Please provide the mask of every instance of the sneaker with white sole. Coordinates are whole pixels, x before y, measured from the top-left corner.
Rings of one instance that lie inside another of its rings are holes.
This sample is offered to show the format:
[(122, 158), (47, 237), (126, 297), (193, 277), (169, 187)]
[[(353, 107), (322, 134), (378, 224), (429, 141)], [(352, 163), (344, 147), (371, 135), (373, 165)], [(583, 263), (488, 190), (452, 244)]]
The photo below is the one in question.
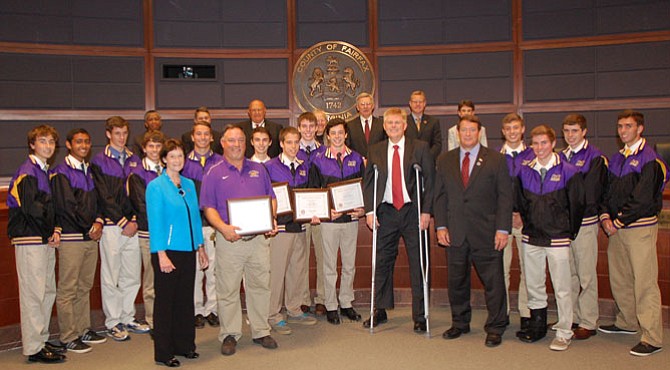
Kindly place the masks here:
[(88, 330), (82, 337), (81, 335), (81, 341), (86, 344), (100, 344), (106, 342), (107, 338), (104, 337), (92, 330)]
[(118, 324), (107, 331), (107, 335), (116, 341), (124, 341), (130, 338), (128, 332), (125, 327), (122, 323)]
[(645, 342), (639, 342), (638, 344), (631, 349), (629, 353), (635, 356), (645, 357), (653, 354), (662, 351), (662, 347), (656, 347)]
[(287, 321), (292, 324), (310, 325), (314, 325), (317, 323), (317, 319), (313, 316), (309, 314), (305, 313), (303, 313), (297, 316), (295, 316), (287, 315)]
[(291, 328), (290, 328), (285, 320), (282, 320), (278, 322), (271, 325), (272, 330), (276, 332), (277, 334), (286, 335), (290, 335), (292, 332)]
[(602, 325), (598, 327), (598, 331), (605, 333), (612, 334), (620, 334), (633, 335), (637, 334), (637, 331), (633, 330), (629, 330), (620, 328), (613, 324), (611, 325)]
[(68, 352), (81, 353), (86, 353), (91, 351), (92, 350), (91, 346), (88, 345), (82, 342), (81, 337), (80, 337), (66, 344), (65, 347), (67, 348)]
[(563, 351), (567, 350), (571, 342), (571, 339), (568, 339), (560, 337), (555, 337), (552, 341), (549, 348), (552, 350), (557, 351)]
[(134, 320), (129, 323), (125, 324), (127, 330), (133, 333), (140, 334), (144, 334), (149, 333), (150, 329), (151, 329), (149, 325), (144, 323), (141, 323), (136, 320)]

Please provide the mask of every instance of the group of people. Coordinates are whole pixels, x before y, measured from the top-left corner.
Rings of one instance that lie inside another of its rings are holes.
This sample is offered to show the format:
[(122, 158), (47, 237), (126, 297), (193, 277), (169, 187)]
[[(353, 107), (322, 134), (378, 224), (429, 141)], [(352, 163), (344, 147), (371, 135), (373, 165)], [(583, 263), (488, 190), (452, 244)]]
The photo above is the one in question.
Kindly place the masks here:
[[(48, 163), (58, 142), (58, 132), (46, 124), (28, 132), (30, 154), (11, 180), (8, 197), (9, 215), (8, 233), (15, 248), (20, 297), (23, 352), (32, 362), (63, 362), (65, 352), (84, 353), (107, 338), (91, 329), (89, 299), (98, 257), (106, 336), (118, 341), (128, 340), (130, 332), (152, 334), (155, 362), (174, 368), (181, 364), (175, 356), (196, 359), (195, 330), (208, 324), (219, 327), (222, 355), (233, 355), (242, 336), (241, 285), (253, 342), (271, 350), (278, 347), (271, 333), (292, 334), (291, 325), (315, 325), (319, 314), (330, 324), (363, 319), (353, 306), (358, 221), (362, 216), (377, 236), (373, 312), (362, 326), (374, 327), (388, 322), (387, 309), (394, 308), (393, 273), (401, 236), (409, 262), (414, 333), (427, 332), (421, 245), (428, 242), (425, 233), (433, 216), (438, 243), (446, 248), (452, 325), (442, 336), (452, 340), (470, 332), (470, 271), (473, 264), (484, 286), (487, 309), (485, 346), (498, 346), (509, 323), (509, 282), (513, 238), (519, 251), (520, 281), (519, 292), (520, 340), (533, 343), (545, 337), (549, 327), (557, 332), (549, 348), (559, 351), (568, 349), (572, 339), (586, 339), (598, 332), (643, 335), (630, 354), (645, 356), (662, 350), (661, 296), (657, 281), (656, 236), (663, 189), (668, 179), (667, 167), (643, 137), (644, 115), (627, 109), (618, 116), (617, 131), (625, 147), (608, 159), (586, 139), (587, 121), (581, 114), (568, 114), (561, 127), (568, 147), (556, 153), (557, 136), (553, 129), (543, 124), (531, 129), (529, 148), (524, 141), (524, 118), (512, 112), (502, 120), (503, 147), (498, 150), (488, 149), (484, 129), (470, 100), (458, 104), (459, 122), (448, 130), (448, 151), (442, 153), (442, 137), (438, 119), (424, 113), (427, 98), (422, 91), (413, 91), (409, 100), (410, 115), (402, 108), (388, 108), (381, 118), (374, 116), (374, 97), (364, 92), (356, 98), (357, 115), (353, 120), (328, 119), (323, 111), (301, 113), (295, 127), (284, 127), (265, 118), (266, 107), (259, 99), (249, 103), (248, 120), (213, 131), (210, 112), (204, 106), (195, 110), (192, 128), (178, 140), (165, 138), (159, 112), (145, 113), (146, 132), (134, 138), (134, 151), (128, 148), (129, 123), (120, 116), (109, 117), (104, 127), (108, 145), (89, 160), (92, 137), (81, 127), (67, 133), (65, 161), (51, 170)], [(365, 206), (342, 213), (331, 209), (329, 218), (297, 222), (291, 214), (276, 215), (277, 203), (272, 183), (288, 183), (289, 189), (320, 188), (355, 178), (361, 179)], [(257, 196), (270, 197), (274, 216), (272, 229), (261, 235), (239, 235), (228, 214), (228, 200)], [(612, 292), (619, 310), (614, 324), (597, 327), (598, 301), (596, 266), (598, 225), (609, 235), (608, 259)], [(547, 326), (546, 270), (548, 266), (558, 309), (558, 322)], [(49, 321), (54, 300), (57, 304), (60, 340), (49, 342)], [(317, 265), (315, 297), (309, 289), (309, 253), (313, 243)], [(145, 319), (136, 319), (134, 302), (141, 285)], [(55, 280), (56, 247), (59, 253), (58, 288)], [(340, 284), (338, 292), (338, 252), (341, 260)]]

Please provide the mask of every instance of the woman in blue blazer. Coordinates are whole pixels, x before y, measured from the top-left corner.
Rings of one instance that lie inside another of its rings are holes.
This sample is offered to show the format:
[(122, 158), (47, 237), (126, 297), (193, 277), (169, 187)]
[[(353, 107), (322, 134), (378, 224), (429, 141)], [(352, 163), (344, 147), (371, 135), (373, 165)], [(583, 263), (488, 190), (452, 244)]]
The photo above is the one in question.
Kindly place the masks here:
[(202, 226), (195, 186), (192, 181), (180, 175), (184, 162), (184, 153), (182, 144), (177, 140), (169, 139), (161, 151), (161, 159), (166, 165), (164, 173), (148, 184), (146, 192), (147, 211), (150, 235), (150, 246), (152, 262), (155, 274), (154, 333), (154, 356), (157, 363), (172, 367), (180, 367), (180, 362), (174, 356), (178, 355), (191, 359), (199, 358), (195, 345), (194, 308), (193, 302), (196, 254), (202, 268), (208, 267), (208, 260), (203, 244)]

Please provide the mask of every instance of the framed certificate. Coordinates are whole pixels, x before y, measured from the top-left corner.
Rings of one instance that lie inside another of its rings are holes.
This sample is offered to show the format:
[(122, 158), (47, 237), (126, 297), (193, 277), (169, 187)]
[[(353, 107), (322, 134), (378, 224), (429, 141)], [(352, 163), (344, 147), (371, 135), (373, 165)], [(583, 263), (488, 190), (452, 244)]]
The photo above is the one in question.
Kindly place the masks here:
[(354, 210), (356, 208), (360, 208), (364, 207), (364, 202), (362, 188), (362, 179), (360, 178), (354, 179), (331, 184), (328, 187), (333, 207), (336, 212), (346, 212)]
[(272, 204), (270, 196), (259, 196), (255, 197), (227, 199), (228, 215), (229, 224), (241, 228), (235, 232), (239, 235), (244, 236), (262, 234), (273, 230), (273, 225)]
[(277, 215), (285, 214), (293, 212), (292, 204), (291, 203), (289, 187), (288, 182), (281, 182), (279, 183), (274, 183), (272, 184), (274, 192), (276, 196), (277, 202)]
[(293, 189), (294, 221), (307, 221), (311, 220), (313, 216), (317, 216), (320, 220), (330, 220), (330, 206), (328, 193), (328, 189)]

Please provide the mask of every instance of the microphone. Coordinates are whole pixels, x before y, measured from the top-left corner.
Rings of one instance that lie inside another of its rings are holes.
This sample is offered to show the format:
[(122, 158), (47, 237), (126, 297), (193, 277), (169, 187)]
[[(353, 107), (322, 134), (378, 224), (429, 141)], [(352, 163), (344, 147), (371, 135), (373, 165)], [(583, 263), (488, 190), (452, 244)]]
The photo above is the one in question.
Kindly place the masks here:
[(422, 172), (422, 168), (420, 164), (416, 163), (414, 163), (413, 166), (414, 169), (420, 172)]

